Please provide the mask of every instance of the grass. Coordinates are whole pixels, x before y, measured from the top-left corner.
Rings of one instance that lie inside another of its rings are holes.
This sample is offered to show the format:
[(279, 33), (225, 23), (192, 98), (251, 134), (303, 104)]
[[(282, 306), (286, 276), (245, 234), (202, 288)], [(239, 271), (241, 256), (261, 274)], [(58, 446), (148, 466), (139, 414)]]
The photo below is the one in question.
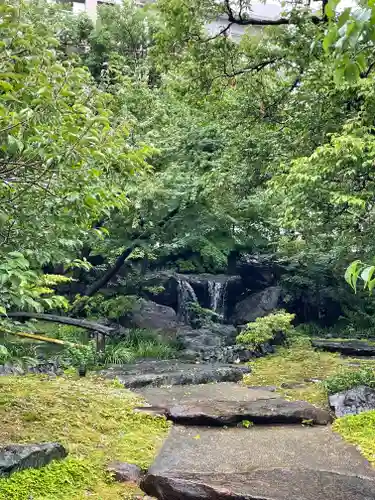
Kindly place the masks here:
[[(328, 407), (328, 396), (324, 383), (314, 382), (310, 380), (323, 381), (338, 374), (363, 368), (375, 368), (375, 362), (371, 360), (365, 360), (353, 358), (343, 358), (337, 353), (331, 353), (313, 349), (309, 339), (296, 337), (289, 347), (282, 347), (277, 350), (276, 354), (259, 359), (251, 363), (252, 373), (245, 376), (245, 383), (249, 385), (276, 386), (280, 394), (288, 400), (304, 400), (323, 407)], [(282, 387), (283, 384), (299, 384), (299, 387), (288, 388)], [(359, 367), (350, 367), (349, 363), (356, 363)]]
[(375, 466), (375, 411), (369, 411), (353, 416), (347, 416), (336, 420), (333, 425), (333, 429), (337, 432), (341, 434), (344, 439), (357, 446), (361, 453), (365, 456), (367, 460)]
[(138, 413), (133, 413), (132, 409), (138, 402), (133, 394), (125, 390), (116, 388), (113, 383), (95, 378), (78, 379), (74, 377), (59, 377), (53, 380), (36, 376), (0, 378), (0, 443), (15, 442), (20, 443), (54, 441), (58, 441), (68, 448), (69, 455), (66, 460), (51, 463), (48, 467), (36, 470), (31, 469), (14, 474), (9, 478), (0, 480), (0, 497), (9, 500), (80, 500), (89, 498), (95, 500), (110, 500), (130, 499), (137, 493), (137, 489), (115, 483), (105, 473), (107, 463), (113, 460), (119, 460), (137, 464), (146, 469), (151, 463), (168, 430), (169, 425), (164, 419)]

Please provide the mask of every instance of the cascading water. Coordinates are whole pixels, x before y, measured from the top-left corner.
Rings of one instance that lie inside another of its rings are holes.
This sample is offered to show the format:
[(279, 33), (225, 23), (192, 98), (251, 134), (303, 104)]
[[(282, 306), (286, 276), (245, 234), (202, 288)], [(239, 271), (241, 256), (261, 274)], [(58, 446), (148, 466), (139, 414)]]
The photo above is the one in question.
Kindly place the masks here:
[(210, 309), (219, 315), (224, 316), (224, 311), (226, 291), (226, 282), (224, 283), (216, 281), (208, 281), (208, 291), (210, 302)]
[(198, 300), (193, 288), (188, 281), (182, 279), (178, 279), (178, 313), (179, 319), (185, 321), (183, 322), (189, 323), (190, 317), (190, 312), (189, 308), (191, 303), (198, 303)]

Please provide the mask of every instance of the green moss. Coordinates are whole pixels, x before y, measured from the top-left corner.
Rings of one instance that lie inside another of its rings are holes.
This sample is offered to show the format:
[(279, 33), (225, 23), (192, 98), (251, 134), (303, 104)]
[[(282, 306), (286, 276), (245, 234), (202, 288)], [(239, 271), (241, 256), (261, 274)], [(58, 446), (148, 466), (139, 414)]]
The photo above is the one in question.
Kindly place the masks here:
[(347, 416), (336, 420), (333, 425), (333, 429), (337, 432), (341, 434), (344, 439), (358, 447), (362, 454), (366, 457), (368, 461), (375, 465), (375, 410), (366, 412), (353, 416)]
[(134, 463), (146, 469), (151, 463), (166, 434), (169, 424), (163, 419), (132, 412), (133, 408), (139, 401), (133, 394), (123, 389), (119, 390), (112, 383), (95, 378), (79, 379), (72, 377), (62, 377), (51, 380), (41, 377), (31, 376), (29, 377), (5, 377), (0, 379), (0, 390), (1, 398), (0, 417), (2, 424), (0, 430), (0, 442), (31, 442), (58, 441), (68, 448), (69, 454), (68, 458), (38, 470), (28, 470), (17, 473), (9, 478), (0, 480), (0, 497), (9, 500), (53, 500), (82, 500), (88, 497), (99, 500), (112, 500), (130, 498), (136, 493), (137, 489), (112, 482), (105, 472), (106, 464), (112, 460), (119, 460)]
[[(375, 366), (374, 361), (365, 360), (345, 359), (338, 354), (321, 351), (313, 349), (309, 339), (301, 337), (294, 340), (291, 346), (279, 348), (275, 354), (255, 361), (251, 363), (252, 373), (244, 377), (247, 385), (272, 385), (277, 387), (279, 392), (287, 399), (298, 400), (305, 400), (314, 404), (327, 407), (328, 403), (327, 391), (324, 384), (308, 381), (312, 379), (323, 380), (346, 371), (353, 371), (353, 367), (349, 367), (348, 363), (358, 363), (358, 370), (362, 367)], [(295, 382), (302, 385), (295, 388), (283, 388), (281, 384), (294, 384)]]

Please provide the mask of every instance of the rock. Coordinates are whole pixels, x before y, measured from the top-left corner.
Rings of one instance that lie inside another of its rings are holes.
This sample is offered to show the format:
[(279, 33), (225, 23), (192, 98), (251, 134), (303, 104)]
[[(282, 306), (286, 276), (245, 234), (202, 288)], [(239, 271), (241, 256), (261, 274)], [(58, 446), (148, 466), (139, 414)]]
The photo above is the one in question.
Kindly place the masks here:
[(116, 481), (130, 483), (139, 484), (141, 480), (143, 474), (141, 469), (136, 465), (123, 462), (116, 461), (108, 464), (107, 470), (113, 477)]
[(317, 339), (312, 341), (312, 346), (319, 349), (331, 352), (339, 352), (344, 355), (361, 356), (375, 356), (375, 345), (373, 345), (363, 341), (353, 340), (344, 341), (338, 340), (323, 340)]
[(238, 403), (277, 398), (277, 394), (261, 387), (257, 387), (250, 389), (246, 386), (231, 382), (219, 382), (221, 383), (181, 386), (159, 387), (147, 387), (137, 390), (142, 396), (153, 408), (170, 407), (180, 404), (190, 404), (205, 403), (208, 401), (231, 402)]
[(138, 388), (148, 386), (199, 384), (204, 384), (212, 382), (225, 381), (237, 382), (242, 379), (243, 375), (250, 372), (250, 368), (246, 366), (229, 365), (221, 364), (205, 365), (184, 363), (177, 360), (168, 360), (164, 361), (141, 361), (133, 365), (119, 366), (115, 366), (107, 369), (100, 372), (102, 376), (113, 379), (116, 378), (127, 388)]
[(265, 316), (278, 307), (280, 301), (281, 291), (281, 287), (277, 286), (267, 287), (265, 290), (256, 293), (244, 299), (235, 306), (234, 314), (232, 316), (231, 320), (236, 326), (255, 321), (256, 318)]
[(171, 431), (159, 455), (141, 483), (141, 487), (147, 494), (155, 496), (160, 500), (351, 500), (373, 500), (375, 492), (375, 472), (354, 447), (344, 441), (328, 427), (277, 426), (273, 427), (254, 426), (249, 428), (214, 428), (174, 426)]
[(150, 273), (145, 276), (142, 283), (142, 290), (147, 298), (158, 304), (170, 307), (177, 311), (178, 307), (178, 282), (174, 273), (162, 271), (160, 272)]
[(16, 472), (30, 468), (40, 468), (50, 463), (51, 461), (65, 458), (68, 454), (65, 448), (60, 443), (44, 443), (40, 444), (11, 444), (0, 447), (0, 477), (6, 477)]
[(213, 323), (208, 327), (196, 329), (186, 326), (178, 328), (177, 339), (183, 348), (197, 352), (203, 350), (208, 347), (216, 347), (234, 345), (237, 333), (235, 327), (230, 325), (217, 324)]
[(7, 363), (3, 365), (0, 365), (0, 376), (18, 375), (23, 375), (25, 374), (25, 370), (19, 366), (13, 365), (9, 363)]
[(365, 411), (375, 410), (375, 390), (366, 386), (359, 386), (348, 390), (331, 395), (329, 398), (330, 407), (334, 410), (337, 417), (342, 417), (346, 415), (356, 415)]
[(19, 376), (24, 375), (28, 373), (39, 374), (45, 374), (51, 376), (62, 375), (63, 371), (59, 365), (55, 362), (43, 361), (33, 366), (28, 366), (22, 367), (8, 363), (4, 365), (0, 365), (0, 376), (5, 376), (14, 375)]
[(302, 423), (307, 420), (319, 425), (325, 425), (333, 420), (330, 413), (303, 401), (287, 401), (282, 399), (275, 393), (259, 387), (254, 389), (232, 383), (217, 383), (219, 384), (181, 386), (157, 388), (153, 387), (144, 388), (139, 391), (148, 403), (152, 404), (152, 411), (162, 413), (169, 419), (180, 424), (191, 425), (222, 426), (235, 425), (245, 420), (251, 421), (255, 424), (276, 424), (280, 423), (291, 424)]
[(174, 337), (180, 325), (177, 320), (176, 312), (170, 307), (161, 305), (148, 300), (141, 299), (137, 303), (129, 318), (128, 316), (120, 318), (120, 323), (124, 326), (130, 328), (150, 329), (153, 330), (158, 331), (168, 337)]
[(245, 402), (210, 401), (186, 404), (180, 404), (166, 408), (165, 413), (166, 417), (174, 422), (187, 425), (222, 426), (234, 425), (243, 421), (248, 420), (255, 424), (293, 424), (302, 423), (310, 420), (312, 424), (325, 425), (333, 421), (330, 413), (303, 401), (288, 401), (281, 399), (268, 399)]
[(144, 490), (152, 493), (162, 500), (328, 500), (370, 500), (374, 498), (375, 481), (370, 478), (335, 472), (323, 471), (311, 471), (307, 469), (294, 470), (278, 468), (280, 469), (261, 469), (246, 473), (218, 474), (213, 473), (209, 475), (185, 473), (166, 474), (148, 474), (141, 485)]
[(274, 284), (277, 277), (280, 273), (281, 267), (276, 263), (274, 258), (268, 256), (245, 254), (234, 256), (228, 262), (228, 271), (232, 274), (239, 275), (248, 289), (255, 290), (260, 290), (265, 288)]
[(305, 386), (305, 383), (299, 382), (284, 382), (282, 383), (281, 383), (280, 387), (284, 389), (293, 389), (303, 387)]
[(211, 347), (206, 347), (202, 348), (198, 351), (194, 351), (193, 349), (185, 350), (180, 351), (179, 355), (180, 359), (200, 362), (211, 363), (219, 362), (232, 364), (243, 363), (255, 358), (258, 358), (266, 354), (274, 352), (274, 347), (269, 344), (265, 344), (254, 350), (250, 350), (245, 346), (239, 345)]

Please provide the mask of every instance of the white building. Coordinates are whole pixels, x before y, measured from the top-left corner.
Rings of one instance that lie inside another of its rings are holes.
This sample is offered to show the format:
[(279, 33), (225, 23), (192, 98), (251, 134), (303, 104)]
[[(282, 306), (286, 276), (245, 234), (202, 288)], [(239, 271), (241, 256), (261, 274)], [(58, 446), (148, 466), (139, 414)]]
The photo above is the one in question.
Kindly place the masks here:
[[(252, 17), (256, 19), (271, 20), (275, 20), (281, 17), (282, 10), (281, 5), (274, 0), (274, 3), (255, 3), (252, 7)], [(123, 0), (81, 0), (73, 2), (73, 12), (77, 13), (86, 12), (91, 19), (95, 21), (96, 18), (97, 6), (101, 4), (121, 4)], [(224, 15), (216, 20), (208, 24), (207, 28), (210, 35), (218, 33), (228, 25), (228, 20)], [(227, 34), (237, 40), (244, 33), (245, 27), (233, 24), (227, 33)], [(153, 3), (157, 0), (139, 0), (135, 2), (141, 6), (149, 3)]]

